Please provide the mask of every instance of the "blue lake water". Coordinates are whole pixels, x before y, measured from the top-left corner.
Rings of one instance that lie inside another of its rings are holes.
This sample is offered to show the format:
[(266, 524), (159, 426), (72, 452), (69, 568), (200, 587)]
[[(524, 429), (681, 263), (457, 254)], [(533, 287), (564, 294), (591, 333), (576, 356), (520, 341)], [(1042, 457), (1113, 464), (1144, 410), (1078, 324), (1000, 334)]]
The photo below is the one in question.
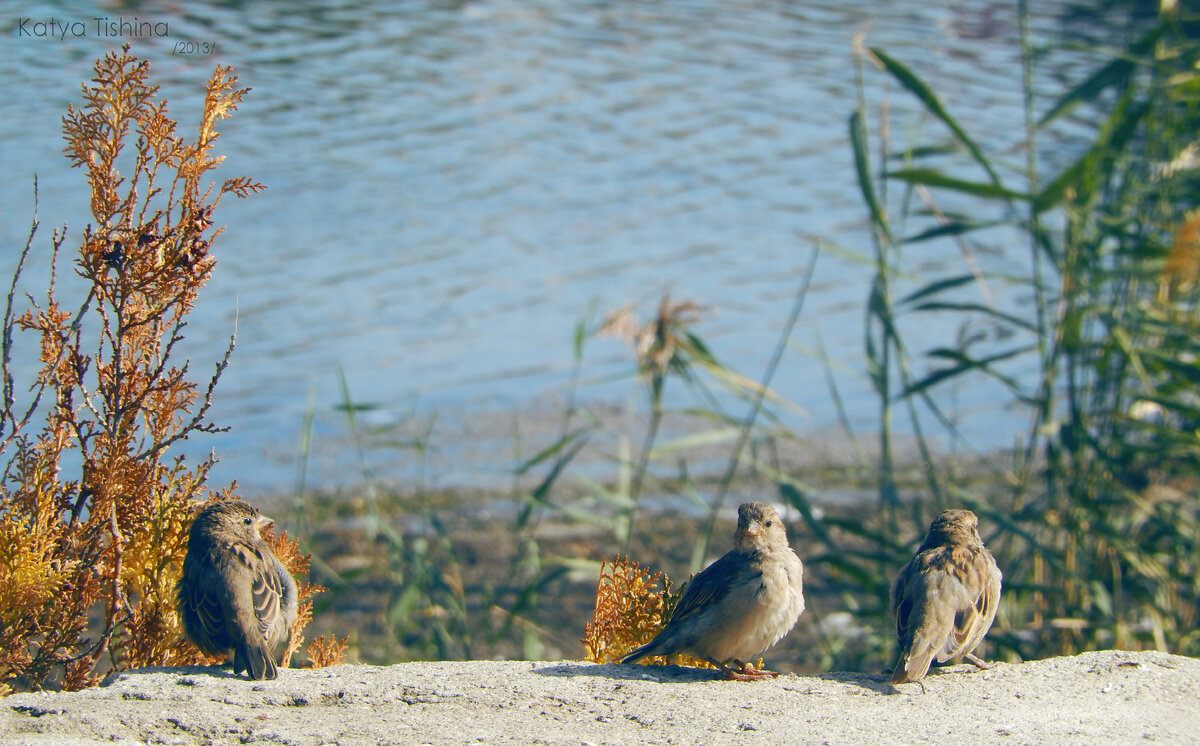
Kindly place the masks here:
[[(34, 173), (39, 177), (42, 231), (34, 256), (44, 266), (52, 226), (68, 223), (73, 247), (89, 215), (84, 179), (61, 155), (60, 119), (97, 57), (122, 40), (101, 34), (93, 18), (163, 23), (165, 32), (123, 39), (148, 60), (183, 132), (194, 127), (204, 84), (216, 62), (233, 65), (252, 92), (224, 126), (216, 149), (228, 158), (218, 177), (249, 175), (270, 187), (261, 196), (223, 202), (216, 221), (228, 227), (213, 248), (221, 263), (188, 327), (187, 352), (198, 375), (212, 369), (236, 324), (238, 348), (218, 390), (211, 417), (232, 432), (195, 438), (181, 449), (193, 459), (217, 450), (216, 483), (237, 479), (248, 494), (286, 490), (296, 478), (305, 412), (316, 413), (310, 484), (349, 485), (361, 478), (340, 412), (339, 369), (370, 426), (435, 416), (446, 447), (473, 428), (462, 423), (550, 409), (570, 381), (575, 324), (631, 303), (646, 318), (664, 291), (711, 307), (696, 328), (718, 357), (752, 379), (763, 375), (814, 246), (824, 244), (813, 288), (773, 387), (808, 413), (785, 416), (796, 430), (820, 435), (838, 424), (821, 363), (810, 351), (824, 339), (852, 422), (871, 433), (878, 405), (864, 373), (862, 338), (871, 268), (859, 259), (872, 251), (846, 131), (858, 95), (852, 40), (858, 32), (929, 80), (949, 108), (1001, 163), (1023, 165), (1021, 72), (1015, 4), (970, 1), (828, 2), (571, 2), (553, 1), (409, 2), (386, 8), (333, 0), (289, 3), (39, 3), (3, 6), (0, 48), (0, 163), (0, 270), (9, 272), (28, 229)], [(1004, 391), (981, 382), (950, 393), (968, 439), (979, 449), (1009, 445), (1023, 424)], [(629, 352), (617, 339), (593, 339), (584, 347), (582, 400), (636, 406)], [(894, 83), (868, 72), (872, 117), (885, 99), (893, 109), (893, 141), (939, 136)], [(920, 244), (906, 254), (907, 287), (966, 271), (954, 245)], [(1066, 3), (1034, 3), (1034, 41), (1050, 50), (1085, 28)], [(1028, 271), (1028, 247), (1002, 234), (972, 255), (987, 278)], [(1083, 70), (1081, 58), (1051, 50), (1038, 70), (1043, 107)], [(916, 320), (908, 331), (914, 352), (955, 343), (959, 320)], [(447, 456), (436, 481), (473, 483), (492, 468)], [(58, 39), (28, 34), (29, 24), (54, 20), (85, 31)], [(1022, 292), (996, 280), (986, 288), (1000, 307), (1021, 308)], [(37, 350), (27, 342), (17, 350), (16, 371), (29, 375)], [(187, 41), (216, 45), (216, 55), (176, 54)], [(33, 265), (23, 286), (36, 292), (45, 270)], [(389, 473), (386, 451), (371, 468)], [(497, 448), (511, 436), (498, 425)]]

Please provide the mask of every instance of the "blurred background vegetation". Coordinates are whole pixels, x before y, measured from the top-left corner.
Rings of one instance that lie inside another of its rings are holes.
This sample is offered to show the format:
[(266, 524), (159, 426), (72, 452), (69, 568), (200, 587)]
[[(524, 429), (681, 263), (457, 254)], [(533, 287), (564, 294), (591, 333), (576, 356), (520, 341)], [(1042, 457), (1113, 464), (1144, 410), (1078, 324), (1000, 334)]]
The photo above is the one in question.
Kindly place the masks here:
[[(796, 406), (770, 390), (803, 305), (815, 261), (839, 247), (815, 246), (768, 368), (751, 372), (715, 358), (696, 330), (707, 309), (692, 300), (664, 298), (647, 321), (628, 308), (578, 322), (573, 358), (598, 334), (628, 340), (646, 414), (629, 422), (577, 403), (578, 375), (563, 394), (566, 405), (555, 436), (530, 451), (514, 414), (510, 489), (502, 495), (439, 490), (421, 466), (439, 438), (436, 418), (412, 418), (400, 427), (366, 428), (355, 418), (363, 409), (343, 382), (342, 408), (358, 448), (361, 489), (312, 495), (301, 471), (290, 518), (313, 554), (314, 581), (332, 589), (318, 600), (314, 629), (350, 635), (353, 654), (370, 663), (428, 658), (579, 657), (601, 562), (621, 552), (680, 581), (728, 548), (733, 508), (744, 499), (771, 499), (786, 506), (793, 544), (806, 563), (809, 611), (767, 662), (779, 670), (882, 670), (893, 658), (893, 627), (887, 613), (888, 587), (940, 509), (961, 505), (979, 513), (982, 533), (1006, 576), (1003, 602), (986, 654), (1015, 661), (1098, 648), (1148, 648), (1198, 655), (1200, 438), (1197, 278), (1200, 274), (1198, 18), (1165, 3), (1151, 29), (1107, 57), (1056, 102), (1038, 101), (1033, 84), (1038, 53), (1022, 28), (1026, 126), (1023, 153), (986, 153), (939, 99), (937, 80), (922, 80), (884, 49), (858, 49), (860, 101), (847, 121), (864, 205), (870, 217), (874, 282), (865, 290), (863, 349), (878, 406), (878, 430), (864, 436), (842, 417), (847, 459), (826, 464), (796, 455), (811, 446), (781, 424), (780, 413)], [(1002, 452), (978, 453), (959, 435), (953, 399), (983, 376), (1001, 382), (1029, 421)], [(421, 478), (401, 492), (373, 478), (367, 451), (412, 459)], [(1027, 247), (1021, 271), (983, 277), (972, 258), (999, 242)], [(916, 349), (908, 332), (934, 316), (953, 319), (960, 333), (931, 349)], [(1068, 160), (1040, 145), (1043, 131), (1072, 116), (1080, 145)], [(921, 260), (931, 251), (960, 253), (961, 271), (927, 278)], [(826, 361), (826, 380), (810, 394), (839, 401), (839, 371)], [(1022, 296), (1021, 313), (999, 310), (993, 300), (997, 291)], [(916, 101), (920, 115), (894, 122), (893, 104)], [(684, 406), (664, 406), (667, 389), (686, 393)]]
[[(859, 98), (846, 120), (868, 230), (861, 251), (831, 245), (797, 246), (807, 263), (766, 367), (752, 371), (716, 356), (699, 331), (711, 309), (700, 300), (663, 296), (648, 315), (635, 308), (584, 311), (573, 338), (575, 373), (561, 393), (562, 416), (536, 432), (513, 413), (507, 491), (444, 489), (430, 459), (445, 437), (434, 414), (413, 415), (397, 426), (373, 426), (344, 376), (339, 407), (358, 454), (353, 489), (315, 492), (306, 485), (317, 409), (311, 406), (295, 490), (264, 503), (311, 556), (311, 582), (330, 589), (315, 599), (313, 634), (349, 635), (349, 655), (370, 664), (434, 658), (581, 658), (602, 562), (619, 553), (680, 583), (728, 548), (738, 502), (766, 498), (784, 506), (793, 545), (806, 564), (808, 609), (794, 632), (766, 658), (775, 671), (882, 670), (893, 660), (893, 627), (887, 613), (888, 588), (939, 510), (957, 505), (973, 509), (1005, 575), (1004, 601), (983, 653), (990, 658), (1021, 660), (1104, 647), (1151, 648), (1198, 656), (1200, 435), (1197, 280), (1200, 275), (1198, 19), (1188, 9), (1164, 4), (1153, 24), (1124, 46), (1095, 51), (1104, 60), (1050, 103), (1035, 95), (1036, 50), (1023, 26), (1025, 142), (1020, 152), (988, 153), (939, 98), (937, 79), (923, 79), (885, 49), (858, 48)], [(872, 283), (863, 289), (863, 348), (878, 415), (869, 428), (853, 427), (840, 402), (846, 379), (822, 348), (802, 349), (793, 338), (817, 263), (832, 252), (873, 266)], [(627, 341), (640, 414), (620, 416), (582, 397), (584, 348), (602, 334)], [(787, 353), (815, 356), (826, 371), (807, 396), (833, 400), (843, 414), (837, 442), (813, 443), (783, 424), (804, 402), (787, 401), (772, 386), (787, 375)], [(1001, 382), (1027, 423), (1002, 439), (1012, 447), (980, 453), (960, 432), (956, 396), (984, 379)], [(999, 244), (1021, 246), (1025, 260), (1009, 274), (980, 273), (974, 257)], [(411, 463), (414, 479), (399, 489), (376, 477), (371, 464), (377, 455)], [(958, 332), (931, 349), (919, 349), (915, 332), (935, 321)], [(1069, 118), (1076, 141), (1071, 148), (1043, 146), (1044, 132)], [(961, 256), (960, 269), (932, 277), (923, 269), (931, 252)], [(1022, 298), (1016, 306), (993, 301), (1001, 293)]]

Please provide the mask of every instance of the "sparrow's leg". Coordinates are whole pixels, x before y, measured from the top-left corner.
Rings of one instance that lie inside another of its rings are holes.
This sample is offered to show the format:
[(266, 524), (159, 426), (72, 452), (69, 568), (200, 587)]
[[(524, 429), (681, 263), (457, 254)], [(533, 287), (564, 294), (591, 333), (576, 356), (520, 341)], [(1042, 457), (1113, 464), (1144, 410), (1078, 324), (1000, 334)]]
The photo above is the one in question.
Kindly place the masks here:
[[(916, 683), (920, 687), (922, 694), (926, 694), (927, 692), (922, 680), (918, 680), (916, 681), (906, 681), (900, 683)], [(898, 684), (894, 683), (892, 684), (893, 688), (898, 687)]]
[(964, 656), (973, 663), (978, 668), (984, 670), (991, 668), (994, 664), (987, 663), (969, 652)]
[(726, 678), (730, 680), (747, 681), (753, 681), (768, 678), (774, 678), (779, 676), (779, 673), (763, 669), (763, 670), (756, 669), (752, 664), (734, 659), (734, 666), (729, 666), (710, 661), (719, 666), (724, 672)]

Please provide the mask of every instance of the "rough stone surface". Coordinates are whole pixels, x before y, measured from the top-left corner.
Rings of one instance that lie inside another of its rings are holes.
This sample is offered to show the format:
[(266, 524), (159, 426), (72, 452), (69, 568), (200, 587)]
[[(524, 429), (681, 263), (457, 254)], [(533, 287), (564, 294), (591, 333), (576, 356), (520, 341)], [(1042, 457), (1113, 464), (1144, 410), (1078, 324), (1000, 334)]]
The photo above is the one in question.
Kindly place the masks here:
[(0, 710), (0, 742), (17, 744), (140, 743), (193, 744), (269, 742), (283, 744), (373, 744), (520, 743), (524, 744), (919, 743), (1089, 744), (1142, 742), (1179, 743), (1200, 741), (1200, 660), (1151, 652), (1106, 651), (1018, 664), (999, 664), (983, 672), (966, 665), (933, 671), (927, 679), (925, 695), (917, 685), (890, 686), (885, 676), (849, 673), (784, 677), (751, 683), (717, 680), (714, 672), (675, 667), (600, 666), (577, 662), (456, 662), (412, 663), (383, 667), (348, 665), (318, 670), (283, 670), (276, 681), (254, 682), (232, 676), (227, 669), (183, 668), (138, 670), (117, 675), (101, 687), (75, 693), (31, 693), (9, 696)]

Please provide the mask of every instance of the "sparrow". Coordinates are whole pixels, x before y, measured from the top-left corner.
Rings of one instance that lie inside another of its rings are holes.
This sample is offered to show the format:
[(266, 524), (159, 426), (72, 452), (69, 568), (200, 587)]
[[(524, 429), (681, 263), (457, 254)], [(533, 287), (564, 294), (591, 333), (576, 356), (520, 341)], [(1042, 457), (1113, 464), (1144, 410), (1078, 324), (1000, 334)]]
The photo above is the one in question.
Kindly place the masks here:
[(777, 672), (758, 670), (750, 663), (782, 638), (793, 628), (805, 607), (802, 591), (803, 564), (789, 545), (785, 527), (774, 508), (763, 502), (750, 502), (739, 506), (733, 549), (696, 575), (687, 586), (667, 623), (652, 641), (632, 651), (621, 659), (620, 663), (632, 663), (650, 656), (688, 653), (711, 663), (723, 671), (727, 678), (746, 681), (778, 676)]
[(179, 612), (187, 639), (208, 655), (223, 655), (232, 650), (234, 673), (246, 672), (253, 680), (273, 679), (278, 675), (273, 650), (287, 638), (298, 611), (298, 594), (295, 581), (261, 537), (260, 530), (273, 524), (256, 509), (239, 500), (226, 500), (210, 504), (200, 511), (192, 525), (181, 577), (176, 586)]
[(981, 669), (988, 665), (972, 654), (992, 625), (1000, 600), (1002, 575), (993, 556), (984, 546), (977, 530), (978, 520), (973, 512), (963, 509), (943, 511), (933, 522), (915, 557), (904, 567), (891, 590), (891, 607), (896, 619), (900, 655), (891, 680), (892, 684), (911, 682), (921, 683), (935, 655), (939, 662), (966, 657)]

